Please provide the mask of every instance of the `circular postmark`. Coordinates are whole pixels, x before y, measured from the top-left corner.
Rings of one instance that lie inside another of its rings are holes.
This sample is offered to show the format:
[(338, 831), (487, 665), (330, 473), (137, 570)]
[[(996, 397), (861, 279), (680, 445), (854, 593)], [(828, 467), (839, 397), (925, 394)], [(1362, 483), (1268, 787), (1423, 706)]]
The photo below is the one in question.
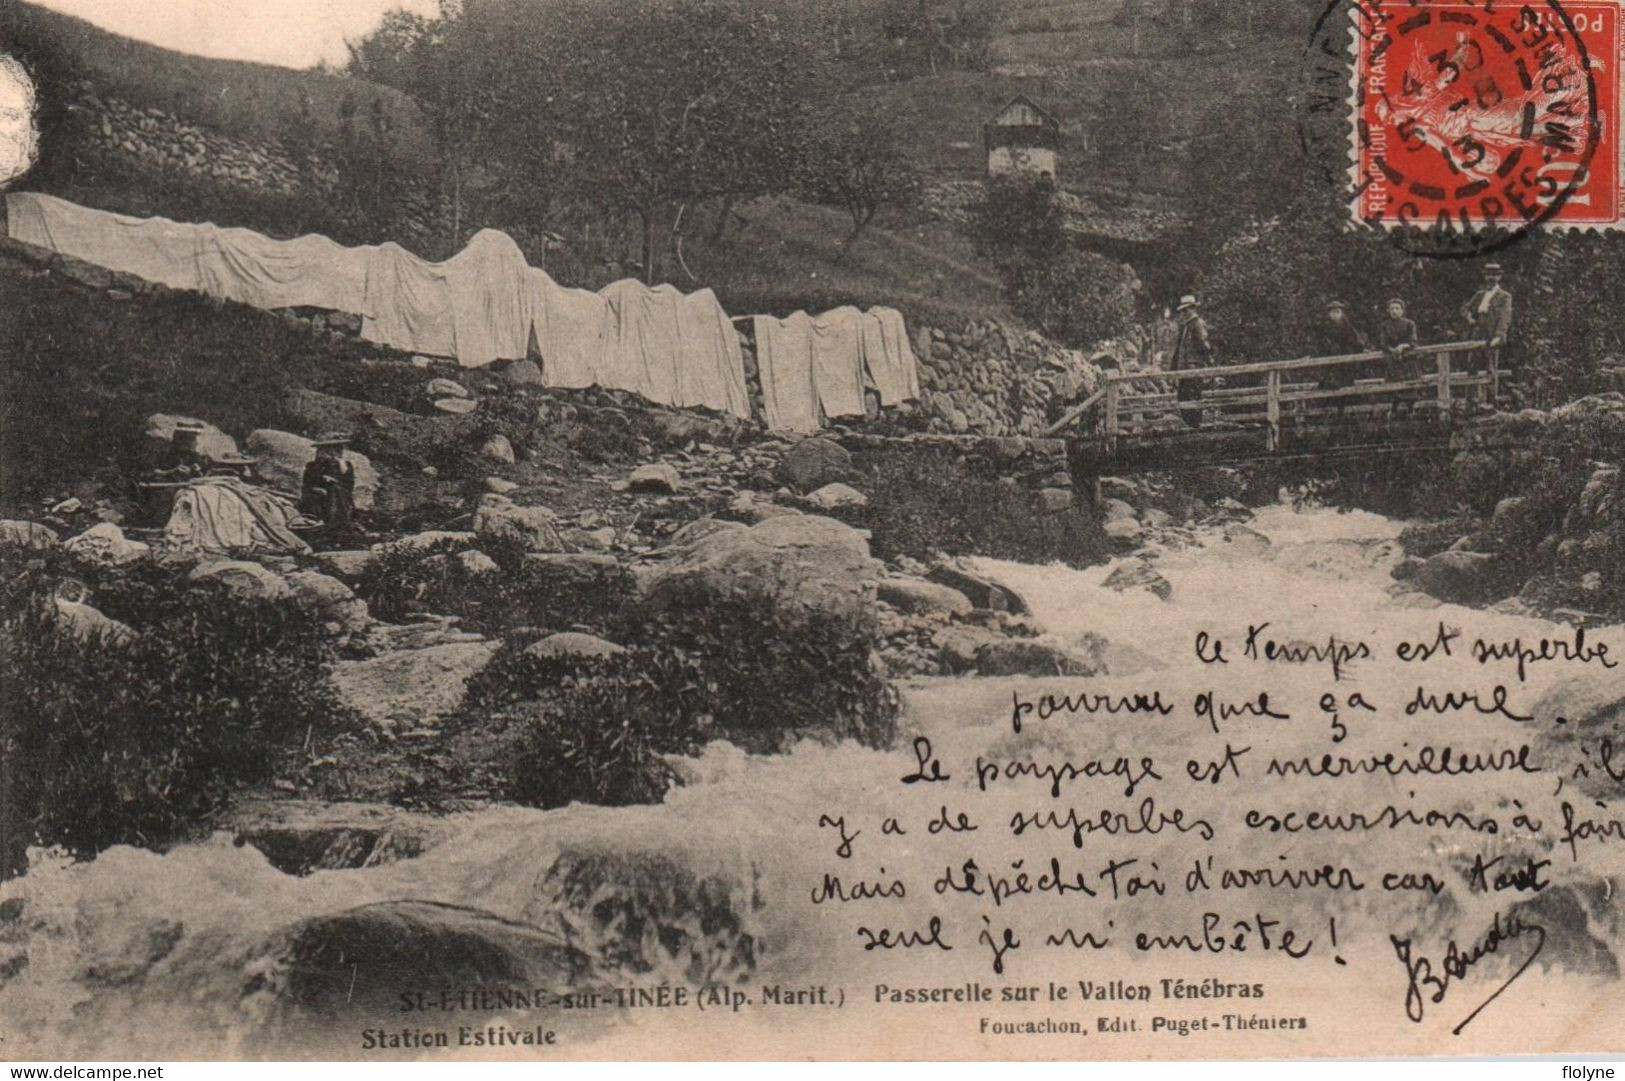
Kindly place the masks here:
[(0, 52), (0, 189), (27, 172), (33, 165), (37, 157), (39, 137), (36, 118), (37, 98), (33, 82), (24, 66), (12, 56)]
[(1300, 134), (1306, 151), (1347, 200), (1353, 221), (1392, 232), (1399, 244), (1416, 254), (1466, 258), (1496, 250), (1549, 223), (1581, 224), (1617, 213), (1617, 160), (1597, 153), (1601, 140), (1599, 101), (1613, 100), (1598, 86), (1599, 71), (1613, 81), (1612, 65), (1594, 65), (1591, 44), (1617, 41), (1620, 8), (1607, 0), (1530, 0), (1334, 0), (1316, 23), (1305, 64), (1306, 98), (1300, 113)]

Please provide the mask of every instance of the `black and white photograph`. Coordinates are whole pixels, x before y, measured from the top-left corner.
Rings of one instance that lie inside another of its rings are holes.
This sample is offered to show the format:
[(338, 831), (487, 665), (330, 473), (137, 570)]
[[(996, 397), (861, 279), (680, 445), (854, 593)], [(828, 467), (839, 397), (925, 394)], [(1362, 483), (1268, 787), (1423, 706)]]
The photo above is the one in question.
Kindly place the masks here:
[(1603, 0), (0, 0), (0, 1059), (18, 1063), (510, 1063), (782, 1060), (1192, 1062), (1565, 1056), (1625, 1055), (1625, 8)]

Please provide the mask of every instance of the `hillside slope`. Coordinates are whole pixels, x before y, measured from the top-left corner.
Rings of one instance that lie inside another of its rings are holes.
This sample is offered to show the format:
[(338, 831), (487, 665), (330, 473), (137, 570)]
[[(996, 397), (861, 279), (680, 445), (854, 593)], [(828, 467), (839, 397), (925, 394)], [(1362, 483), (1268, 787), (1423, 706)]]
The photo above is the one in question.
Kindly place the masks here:
[(265, 64), (207, 58), (178, 52), (105, 31), (88, 22), (20, 0), (6, 0), (0, 7), (0, 49), (23, 57), (41, 80), (70, 78), (86, 80), (104, 93), (245, 139), (275, 144), (301, 117), (302, 102), (308, 103), (308, 116), (319, 136), (332, 137), (339, 124), (339, 107), (346, 94), (354, 94), (365, 104), (380, 100), (392, 122), (398, 151), (403, 161), (421, 166), (433, 161), (433, 151), (415, 104), (393, 89), (313, 71), (302, 71)]

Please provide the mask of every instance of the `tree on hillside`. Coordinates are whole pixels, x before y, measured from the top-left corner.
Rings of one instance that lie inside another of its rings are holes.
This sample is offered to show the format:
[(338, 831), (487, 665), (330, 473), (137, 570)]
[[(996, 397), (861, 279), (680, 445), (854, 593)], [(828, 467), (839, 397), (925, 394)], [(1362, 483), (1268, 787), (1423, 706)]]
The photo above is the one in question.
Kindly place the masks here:
[(883, 207), (905, 207), (917, 204), (921, 189), (920, 173), (902, 148), (902, 139), (895, 120), (872, 112), (860, 113), (843, 103), (835, 103), (819, 111), (812, 125), (813, 133), (802, 171), (802, 189), (813, 201), (843, 207), (851, 217), (852, 229), (842, 245), (843, 251), (856, 242)]
[(486, 33), (484, 21), (474, 16), (481, 5), (457, 0), (440, 0), (438, 16), (428, 17), (404, 10), (389, 11), (375, 31), (357, 42), (349, 42), (349, 74), (401, 90), (414, 100), (426, 117), (437, 151), (451, 211), (449, 243), (454, 247), (463, 240), (467, 179), (488, 150), (499, 104), (486, 67), (507, 44)]
[(944, 68), (967, 70), (985, 70), (991, 57), (993, 34), (1001, 14), (1001, 3), (997, 0), (888, 0), (882, 12), (882, 32), (911, 65), (929, 69), (933, 74)]
[(972, 235), (979, 251), (1001, 265), (1017, 260), (1040, 261), (1056, 257), (1065, 246), (1064, 215), (1053, 180), (1046, 176), (1016, 173), (990, 179), (979, 202), (972, 206)]
[(819, 56), (812, 44), (784, 30), (777, 19), (739, 0), (656, 0), (633, 6), (563, 0), (542, 10), (527, 5), (491, 6), (510, 45), (486, 58), (486, 77), (505, 103), (497, 128), (503, 154), (543, 152), (558, 161), (558, 183), (584, 197), (633, 216), (640, 226), (643, 271), (652, 282), (681, 216), (698, 203), (721, 199), (749, 199), (794, 188), (798, 161), (806, 142), (805, 99)]

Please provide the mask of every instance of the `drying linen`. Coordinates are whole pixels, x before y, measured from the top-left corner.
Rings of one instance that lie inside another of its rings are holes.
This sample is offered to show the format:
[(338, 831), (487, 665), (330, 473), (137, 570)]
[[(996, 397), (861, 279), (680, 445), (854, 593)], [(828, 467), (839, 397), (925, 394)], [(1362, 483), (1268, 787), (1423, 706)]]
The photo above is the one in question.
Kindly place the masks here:
[(612, 324), (606, 330), (606, 351), (600, 370), (600, 386), (636, 393), (656, 403), (671, 404), (675, 398), (677, 368), (682, 359), (676, 311), (678, 291), (669, 286), (650, 288), (635, 280), (625, 279), (605, 287), (601, 292), (608, 304)]
[(443, 273), (437, 265), (426, 262), (394, 243), (386, 243), (371, 250), (367, 268), (362, 333), (364, 339), (404, 351), (447, 357), (455, 356), (455, 335), (449, 294)]
[(765, 418), (769, 429), (799, 432), (817, 432), (822, 424), (813, 374), (812, 353), (813, 320), (804, 312), (799, 311), (782, 320), (760, 315), (752, 317), (760, 382), (762, 386)]
[(293, 523), (300, 520), (293, 503), (263, 488), (249, 485), (233, 477), (208, 477), (195, 482), (178, 491), (162, 542), (167, 547), (186, 551), (218, 554), (265, 553), (309, 553), (310, 547), (290, 529)]
[(512, 360), (525, 358), (531, 331), (526, 282), (528, 266), (515, 240), (498, 230), (481, 229), (462, 251), (442, 265), (446, 277), (454, 332), (455, 355), (462, 367), (480, 367), (499, 359)]
[(608, 302), (599, 293), (561, 286), (542, 270), (532, 268), (527, 273), (527, 299), (534, 340), (542, 359), (543, 382), (548, 387), (585, 388), (597, 383), (605, 349), (605, 333), (610, 324)]
[(348, 249), (323, 236), (311, 235), (288, 241), (273, 240), (249, 229), (225, 229), (209, 224), (178, 223), (161, 218), (140, 219), (84, 207), (54, 197), (30, 193), (7, 194), (8, 231), (16, 239), (173, 288), (197, 291), (266, 309), (307, 306), (359, 313), (365, 284), (366, 249)]
[(867, 380), (878, 392), (882, 406), (891, 407), (906, 401), (917, 400), (920, 392), (916, 360), (912, 352), (902, 314), (892, 308), (874, 307), (863, 316), (862, 351)]
[(199, 288), (211, 295), (265, 309), (311, 307), (359, 314), (364, 302), (368, 248), (347, 248), (322, 235), (306, 235), (287, 241), (275, 240), (249, 229), (220, 227), (204, 224), (195, 226)]
[[(612, 390), (628, 390), (660, 405), (697, 406), (736, 416), (751, 416), (751, 400), (744, 384), (744, 357), (732, 324), (709, 288), (687, 295), (667, 284), (651, 287), (629, 278), (609, 285), (596, 295), (603, 306), (604, 321), (596, 352), (591, 354), (594, 383)], [(582, 297), (560, 297), (578, 291), (555, 288), (544, 295), (550, 304), (536, 318), (536, 340), (543, 356), (543, 380), (550, 385), (588, 385), (554, 382), (546, 363), (553, 350), (566, 355), (564, 378), (582, 379), (591, 336), (579, 329), (592, 310)], [(557, 326), (566, 332), (564, 348), (556, 350), (549, 339)], [(554, 320), (553, 304), (564, 310), (565, 320)]]
[(827, 417), (860, 416), (865, 414), (862, 356), (862, 313), (854, 307), (843, 306), (824, 313), (813, 320), (812, 354), (814, 383), (820, 404)]
[(752, 415), (738, 333), (712, 290), (705, 289), (685, 296), (680, 295), (676, 314), (682, 351), (679, 356), (677, 393), (672, 404), (681, 407), (704, 407), (746, 418)]
[(516, 244), (507, 235), (494, 230), (480, 230), (465, 249), (443, 263), (431, 263), (390, 242), (370, 250), (366, 271), (362, 337), (405, 351), (456, 358), (463, 367), (479, 367), (498, 359), (523, 359), (531, 336), (526, 263)]

